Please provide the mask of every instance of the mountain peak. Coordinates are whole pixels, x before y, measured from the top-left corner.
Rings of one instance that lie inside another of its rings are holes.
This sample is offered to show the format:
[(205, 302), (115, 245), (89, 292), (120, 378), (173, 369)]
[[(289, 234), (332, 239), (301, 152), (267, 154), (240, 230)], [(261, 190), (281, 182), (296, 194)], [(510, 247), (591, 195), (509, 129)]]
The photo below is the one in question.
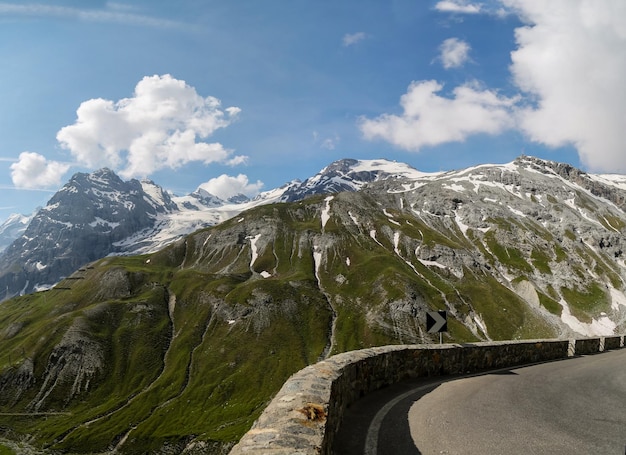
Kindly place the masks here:
[(106, 177), (112, 176), (116, 176), (117, 178), (117, 174), (114, 171), (107, 167), (104, 167), (99, 169), (92, 172), (91, 175), (96, 176), (108, 176)]
[(85, 191), (90, 188), (97, 187), (118, 187), (123, 186), (125, 182), (113, 171), (108, 168), (102, 168), (90, 173), (79, 172), (74, 174), (66, 184), (61, 188), (60, 192), (70, 192)]
[[(156, 185), (144, 183), (145, 187), (137, 180), (123, 181), (109, 168), (103, 168), (91, 173), (75, 173), (64, 187), (53, 195), (45, 207), (37, 212), (21, 235), (10, 244), (0, 257), (0, 281), (4, 280), (11, 293), (33, 291), (37, 285), (51, 286), (61, 277), (68, 275), (84, 264), (119, 251), (116, 242), (122, 241), (137, 232), (154, 226), (157, 216), (176, 208), (169, 195)], [(14, 274), (9, 270), (18, 263), (20, 272)]]
[(359, 162), (358, 160), (350, 158), (345, 158), (333, 162), (321, 170), (319, 174), (324, 174), (342, 172), (349, 172), (351, 168), (358, 164)]
[(553, 172), (562, 177), (567, 178), (573, 176), (586, 175), (585, 172), (569, 164), (550, 160), (543, 159), (525, 155), (521, 155), (515, 159), (513, 163), (519, 166), (535, 169), (535, 170)]
[(241, 193), (239, 193), (235, 195), (228, 198), (228, 202), (234, 204), (241, 204), (250, 201), (249, 197)]
[(360, 160), (345, 158), (334, 162), (322, 169), (319, 173), (299, 184), (295, 184), (287, 189), (281, 200), (287, 202), (297, 200), (314, 194), (335, 193), (346, 191), (357, 191), (367, 184), (376, 181), (399, 177), (418, 178), (428, 175), (420, 172), (407, 164), (384, 159), (368, 160)]
[(220, 198), (211, 193), (200, 186), (193, 192), (189, 195), (196, 200), (202, 205), (206, 207), (214, 207), (223, 205), (224, 201)]

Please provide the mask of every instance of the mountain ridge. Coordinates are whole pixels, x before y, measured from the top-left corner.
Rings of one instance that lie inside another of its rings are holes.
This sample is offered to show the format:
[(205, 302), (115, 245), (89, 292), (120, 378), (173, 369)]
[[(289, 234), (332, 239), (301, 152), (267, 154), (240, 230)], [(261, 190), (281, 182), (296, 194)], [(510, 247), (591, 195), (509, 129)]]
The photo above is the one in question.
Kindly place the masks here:
[[(618, 175), (600, 175), (588, 174), (570, 165), (521, 155), (513, 162), (502, 165), (485, 164), (455, 171), (423, 173), (405, 164), (381, 160), (365, 160), (343, 159), (332, 163), (304, 182), (292, 181), (279, 188), (261, 193), (252, 200), (236, 199), (236, 203), (221, 200), (200, 187), (189, 196), (174, 197), (150, 180), (123, 182), (112, 170), (104, 168), (91, 174), (78, 173), (33, 217), (21, 236), (0, 255), (0, 288), (6, 288), (5, 297), (47, 288), (82, 265), (110, 254), (140, 254), (151, 253), (196, 230), (220, 223), (258, 205), (299, 200), (314, 194), (329, 194), (344, 191), (357, 191), (385, 180), (383, 191), (393, 182), (400, 181), (403, 189), (428, 185), (447, 179), (463, 180), (463, 176), (484, 168), (488, 172), (481, 178), (493, 183), (513, 185), (520, 183), (521, 177), (515, 169), (523, 168), (541, 175), (559, 177), (594, 196), (607, 200), (623, 210), (626, 205), (626, 177)], [(81, 243), (89, 246), (90, 252), (74, 251), (68, 245)], [(49, 239), (53, 236), (64, 241), (51, 246)], [(90, 240), (75, 240), (72, 236), (85, 237)], [(58, 258), (69, 259), (66, 266)], [(81, 232), (75, 235), (72, 230)]]
[(180, 238), (154, 253), (128, 256), (108, 256), (80, 268), (49, 290), (14, 298), (0, 304), (0, 436), (27, 439), (39, 447), (73, 453), (224, 453), (250, 426), (273, 395), (290, 375), (308, 364), (337, 353), (384, 344), (437, 343), (438, 335), (427, 332), (425, 313), (444, 309), (448, 315), (448, 332), (442, 335), (445, 342), (597, 336), (622, 333), (626, 327), (626, 264), (624, 260), (626, 214), (617, 204), (622, 193), (622, 176), (560, 175), (558, 165), (522, 156), (514, 162), (425, 175), (375, 179), (358, 190), (316, 194), (294, 202), (262, 204)]
[[(292, 181), (279, 188), (261, 193), (251, 200), (240, 194), (225, 201), (199, 187), (188, 196), (174, 197), (150, 179), (122, 181), (111, 169), (103, 168), (90, 173), (77, 173), (53, 196), (45, 207), (32, 215), (26, 228), (13, 232), (19, 236), (0, 254), (0, 289), (7, 290), (2, 298), (48, 288), (84, 264), (111, 254), (139, 254), (153, 252), (198, 229), (219, 223), (257, 205), (298, 200), (311, 195), (338, 190), (354, 191), (369, 181), (387, 175), (385, 170), (359, 170), (360, 175), (351, 176), (350, 166), (371, 161), (339, 160), (303, 182)], [(339, 172), (343, 172), (342, 180), (338, 184)], [(371, 160), (373, 165), (385, 160)], [(388, 171), (394, 170), (386, 165)]]

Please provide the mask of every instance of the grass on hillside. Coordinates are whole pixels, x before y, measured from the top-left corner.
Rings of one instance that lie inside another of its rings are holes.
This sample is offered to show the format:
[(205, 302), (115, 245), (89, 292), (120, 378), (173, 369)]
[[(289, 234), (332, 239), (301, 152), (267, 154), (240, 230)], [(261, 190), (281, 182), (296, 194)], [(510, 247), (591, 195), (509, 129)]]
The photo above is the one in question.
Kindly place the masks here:
[(497, 241), (495, 233), (493, 231), (489, 231), (485, 234), (484, 239), (490, 250), (498, 259), (500, 263), (507, 267), (512, 271), (516, 271), (522, 273), (533, 273), (533, 267), (528, 263), (520, 250), (516, 248), (502, 245)]
[[(300, 286), (290, 292), (284, 282), (269, 280), (262, 281), (262, 288), (271, 293), (274, 304), (261, 310), (272, 320), (272, 330), (249, 330), (245, 319), (229, 325), (205, 300), (217, 288), (227, 287), (239, 292), (231, 297), (233, 306), (243, 304), (258, 286), (238, 288), (238, 279), (222, 279), (219, 286), (189, 271), (183, 271), (170, 282), (171, 289), (179, 293), (175, 313), (175, 338), (171, 338), (171, 328), (162, 286), (155, 286), (162, 292), (142, 293), (128, 300), (107, 302), (103, 310), (95, 313), (100, 319), (105, 312), (110, 320), (108, 324), (92, 326), (91, 335), (100, 342), (108, 344), (110, 370), (98, 378), (93, 391), (69, 408), (72, 413), (39, 419), (0, 417), (0, 422), (19, 432), (35, 432), (42, 441), (60, 440), (56, 448), (79, 452), (105, 449), (132, 425), (138, 425), (130, 436), (136, 446), (153, 451), (166, 441), (177, 441), (189, 434), (203, 435), (207, 439), (226, 441), (236, 439), (247, 430), (271, 396), (293, 372), (317, 360), (326, 343), (329, 323), (329, 310), (316, 290)], [(44, 312), (46, 306), (59, 304), (48, 297), (46, 302), (40, 296), (21, 300), (30, 301), (33, 311)], [(86, 308), (77, 308), (63, 318), (84, 317)], [(37, 363), (45, 367), (50, 350), (39, 355)], [(98, 416), (105, 416), (87, 428), (80, 423)], [(39, 327), (31, 327), (33, 337), (45, 330), (45, 322)], [(47, 343), (52, 347), (58, 342), (58, 338)], [(130, 267), (145, 268), (145, 262)], [(46, 320), (42, 313), (33, 316)], [(59, 396), (64, 393), (63, 387), (59, 387)]]
[(469, 280), (461, 284), (459, 288), (473, 305), (477, 313), (481, 315), (488, 329), (490, 337), (495, 340), (535, 338), (550, 338), (555, 336), (554, 329), (536, 314), (512, 291), (499, 284), (493, 277), (485, 277), (483, 281), (475, 280)]
[(610, 305), (610, 301), (605, 291), (596, 283), (592, 283), (584, 290), (576, 289), (572, 289), (564, 287), (559, 288), (561, 293), (568, 304), (572, 315), (582, 322), (591, 323), (592, 319), (592, 315), (598, 314), (602, 310), (607, 309)]
[(541, 305), (545, 308), (551, 313), (559, 317), (561, 316), (563, 309), (559, 302), (553, 299), (545, 294), (541, 292), (537, 292), (539, 299)]

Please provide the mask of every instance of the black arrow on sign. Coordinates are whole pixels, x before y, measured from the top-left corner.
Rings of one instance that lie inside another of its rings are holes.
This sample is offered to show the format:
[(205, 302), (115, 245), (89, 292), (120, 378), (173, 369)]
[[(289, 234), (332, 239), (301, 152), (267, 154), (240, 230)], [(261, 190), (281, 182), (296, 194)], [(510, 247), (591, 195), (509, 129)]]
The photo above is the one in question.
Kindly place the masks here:
[(427, 312), (426, 317), (426, 325), (428, 333), (436, 333), (447, 332), (447, 311), (434, 311), (432, 312)]

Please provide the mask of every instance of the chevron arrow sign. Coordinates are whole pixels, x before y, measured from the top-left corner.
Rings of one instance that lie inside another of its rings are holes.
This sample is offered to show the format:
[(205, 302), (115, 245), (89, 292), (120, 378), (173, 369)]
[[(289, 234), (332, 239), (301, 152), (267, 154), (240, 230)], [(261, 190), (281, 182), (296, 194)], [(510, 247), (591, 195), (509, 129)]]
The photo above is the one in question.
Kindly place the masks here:
[(426, 319), (427, 333), (436, 333), (447, 332), (447, 315), (446, 311), (434, 311), (432, 312), (427, 312)]

